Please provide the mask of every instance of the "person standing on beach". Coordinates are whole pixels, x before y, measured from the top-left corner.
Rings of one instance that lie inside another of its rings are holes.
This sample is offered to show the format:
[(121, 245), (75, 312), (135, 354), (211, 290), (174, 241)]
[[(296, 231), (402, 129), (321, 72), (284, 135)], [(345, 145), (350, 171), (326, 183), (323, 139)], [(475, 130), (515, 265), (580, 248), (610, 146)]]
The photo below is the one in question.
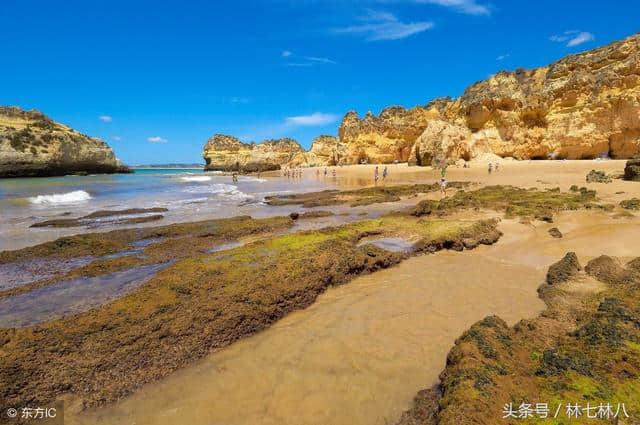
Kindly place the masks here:
[(376, 186), (379, 178), (379, 168), (380, 167), (376, 166), (374, 172), (374, 182)]
[(495, 171), (498, 172), (499, 168), (499, 163), (496, 163), (495, 166)]
[(327, 173), (328, 171), (326, 167), (324, 169), (324, 177), (327, 177)]
[(382, 177), (382, 181), (384, 182), (388, 174), (388, 169), (386, 165), (383, 170)]
[(443, 197), (446, 197), (446, 192), (447, 182), (445, 178), (443, 176), (440, 181), (440, 190)]
[(492, 163), (489, 163), (488, 166), (488, 173), (491, 174), (492, 172)]

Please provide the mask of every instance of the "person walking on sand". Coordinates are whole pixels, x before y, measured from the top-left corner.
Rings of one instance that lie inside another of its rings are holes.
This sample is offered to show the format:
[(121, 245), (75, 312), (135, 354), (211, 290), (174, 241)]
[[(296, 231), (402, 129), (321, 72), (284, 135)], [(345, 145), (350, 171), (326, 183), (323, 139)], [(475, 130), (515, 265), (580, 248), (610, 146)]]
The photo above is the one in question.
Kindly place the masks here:
[(376, 166), (374, 172), (374, 182), (377, 186), (377, 184), (379, 177), (379, 168), (380, 167)]
[(326, 167), (324, 169), (324, 177), (328, 177), (327, 176), (328, 171)]
[(384, 182), (388, 174), (388, 169), (386, 165), (383, 170), (382, 177), (382, 181)]
[(492, 172), (492, 163), (489, 163), (488, 166), (488, 174), (491, 174)]
[(443, 176), (440, 181), (440, 190), (443, 197), (446, 197), (446, 193), (447, 183), (446, 179)]

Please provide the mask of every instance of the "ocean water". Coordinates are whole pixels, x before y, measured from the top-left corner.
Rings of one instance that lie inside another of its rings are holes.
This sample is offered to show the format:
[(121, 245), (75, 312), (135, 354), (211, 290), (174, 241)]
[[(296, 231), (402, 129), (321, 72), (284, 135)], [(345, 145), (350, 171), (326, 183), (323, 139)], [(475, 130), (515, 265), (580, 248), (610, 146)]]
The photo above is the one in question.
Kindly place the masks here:
[(39, 178), (0, 179), (0, 250), (18, 249), (62, 236), (90, 231), (104, 231), (119, 227), (112, 226), (113, 216), (89, 227), (59, 228), (29, 228), (36, 222), (58, 218), (71, 218), (80, 217), (99, 210), (163, 207), (168, 209), (163, 218), (148, 225), (155, 225), (240, 215), (263, 216), (281, 214), (296, 208), (268, 207), (263, 202), (265, 197), (273, 194), (320, 190), (336, 187), (335, 180), (319, 177), (309, 171), (300, 179), (289, 179), (277, 176), (266, 177), (240, 176), (238, 182), (234, 183), (231, 176), (213, 172), (204, 172), (200, 169), (138, 169), (132, 174), (70, 176)]

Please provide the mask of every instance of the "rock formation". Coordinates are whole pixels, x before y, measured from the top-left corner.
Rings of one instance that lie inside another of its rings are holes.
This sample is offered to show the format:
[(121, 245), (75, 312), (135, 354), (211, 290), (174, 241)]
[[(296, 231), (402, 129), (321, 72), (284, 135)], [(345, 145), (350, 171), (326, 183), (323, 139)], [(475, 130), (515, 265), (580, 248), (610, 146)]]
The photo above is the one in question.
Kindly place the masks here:
[[(338, 138), (323, 135), (315, 140), (309, 153), (298, 149), (288, 162), (289, 166), (321, 166), (341, 164), (408, 162), (413, 165), (431, 165), (432, 158), (445, 156), (452, 164), (461, 159), (467, 160), (492, 161), (501, 158), (530, 159), (592, 159), (600, 157), (630, 158), (640, 153), (640, 34), (603, 47), (564, 58), (550, 65), (530, 70), (518, 69), (513, 72), (503, 71), (470, 86), (458, 99), (444, 98), (436, 99), (423, 106), (406, 109), (400, 106), (387, 107), (377, 116), (369, 112), (362, 119), (352, 110), (345, 115), (338, 129)], [(256, 156), (251, 147), (236, 140), (231, 151), (223, 143), (220, 149), (210, 140), (205, 149), (205, 158), (212, 157), (212, 163), (242, 164), (242, 160), (233, 159), (237, 152), (246, 152), (248, 157)]]
[(217, 134), (208, 140), (204, 148), (204, 158), (206, 162), (205, 170), (253, 172), (276, 170), (280, 169), (282, 165), (286, 164), (293, 160), (296, 155), (305, 151), (295, 140), (287, 138), (272, 140), (267, 140), (261, 143), (244, 143), (232, 136)]
[(89, 137), (52, 120), (38, 111), (25, 111), (17, 107), (0, 107), (0, 177), (50, 176), (80, 173), (108, 173), (131, 172), (115, 156), (111, 148), (101, 140)]
[(314, 140), (309, 151), (298, 153), (288, 165), (291, 167), (308, 166), (331, 166), (341, 164), (345, 162), (345, 145), (333, 136), (321, 135)]
[(637, 157), (628, 161), (627, 162), (624, 171), (624, 180), (635, 181), (640, 181), (640, 157)]
[(354, 112), (346, 113), (339, 131), (340, 142), (346, 145), (348, 163), (357, 163), (364, 159), (370, 162), (408, 161), (414, 164), (430, 165), (430, 158), (444, 152), (451, 160), (468, 159), (487, 153), (519, 159), (589, 159), (605, 156), (616, 158), (629, 158), (640, 152), (640, 35), (635, 35), (622, 41), (562, 59), (551, 65), (531, 70), (518, 69), (514, 72), (500, 72), (486, 80), (472, 84), (459, 99), (438, 99), (425, 106), (418, 106), (409, 110), (399, 107), (386, 108), (378, 117), (368, 114), (360, 120)]

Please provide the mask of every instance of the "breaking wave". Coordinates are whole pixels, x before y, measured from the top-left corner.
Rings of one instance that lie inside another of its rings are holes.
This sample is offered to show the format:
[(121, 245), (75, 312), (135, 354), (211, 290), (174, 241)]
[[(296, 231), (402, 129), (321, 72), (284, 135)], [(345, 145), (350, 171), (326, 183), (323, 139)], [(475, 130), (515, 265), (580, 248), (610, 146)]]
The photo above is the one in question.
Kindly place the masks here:
[(92, 199), (91, 195), (85, 191), (82, 190), (72, 191), (72, 192), (56, 194), (46, 195), (40, 195), (33, 197), (29, 198), (29, 200), (32, 204), (41, 205), (46, 205), (69, 204), (84, 202)]
[(185, 177), (181, 177), (182, 182), (183, 181), (190, 182), (201, 182), (210, 181), (212, 177), (208, 176), (187, 176)]

